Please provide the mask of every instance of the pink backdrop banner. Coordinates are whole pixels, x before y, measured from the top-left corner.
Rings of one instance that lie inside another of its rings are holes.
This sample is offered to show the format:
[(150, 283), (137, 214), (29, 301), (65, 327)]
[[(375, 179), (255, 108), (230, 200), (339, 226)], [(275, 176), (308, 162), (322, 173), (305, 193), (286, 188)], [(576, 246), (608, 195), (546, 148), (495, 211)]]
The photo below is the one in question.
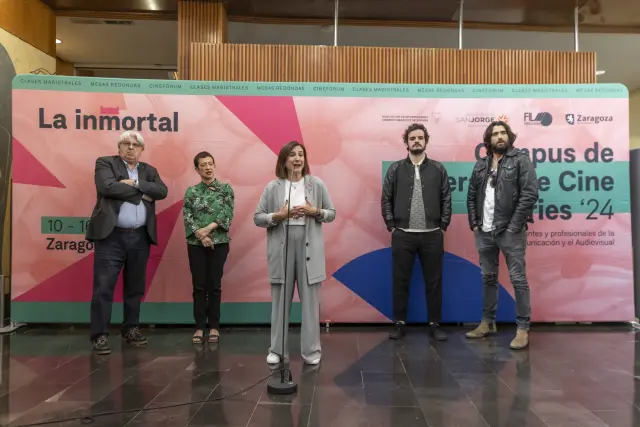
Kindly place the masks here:
[[(308, 83), (282, 84), (260, 89), (260, 84), (229, 83), (227, 87), (215, 82), (174, 82), (18, 77), (13, 86), (13, 181), (12, 300), (15, 320), (26, 321), (44, 317), (29, 310), (45, 310), (58, 304), (78, 303), (86, 310), (92, 291), (93, 249), (82, 234), (97, 197), (93, 179), (96, 157), (117, 154), (117, 139), (124, 126), (141, 123), (146, 146), (141, 159), (157, 168), (169, 191), (167, 199), (157, 203), (160, 243), (151, 250), (145, 303), (190, 304), (192, 292), (181, 207), (185, 189), (199, 181), (191, 160), (197, 152), (207, 150), (215, 156), (218, 179), (231, 183), (235, 194), (231, 250), (224, 274), (223, 303), (270, 303), (265, 230), (254, 226), (253, 214), (263, 189), (273, 176), (278, 149), (292, 139), (305, 143), (312, 172), (325, 182), (338, 212), (335, 222), (325, 225), (328, 280), (322, 285), (321, 320), (335, 322), (389, 322), (391, 290), (390, 237), (381, 218), (380, 199), (383, 175), (389, 163), (407, 156), (401, 132), (413, 122), (425, 123), (430, 133), (427, 155), (445, 164), (451, 179), (454, 204), (453, 222), (445, 236), (445, 321), (480, 320), (482, 284), (473, 234), (469, 229), (466, 212), (466, 184), (487, 124), (493, 119), (506, 119), (517, 134), (516, 147), (528, 150), (535, 163), (542, 189), (529, 235), (527, 264), (534, 321), (626, 321), (634, 316), (629, 179), (628, 98), (613, 84), (609, 95), (578, 90), (593, 86), (540, 86), (548, 92), (523, 91), (511, 86), (437, 86), (433, 87), (392, 85), (407, 91), (390, 91), (391, 85), (322, 85), (335, 90), (314, 90), (321, 85)], [(501, 285), (499, 320), (514, 320), (513, 292), (503, 258), (499, 277)], [(411, 319), (419, 321), (427, 316), (418, 265), (412, 283)], [(96, 116), (96, 130), (84, 124), (84, 115)], [(161, 119), (150, 130), (149, 114)], [(60, 321), (52, 309), (49, 321)]]

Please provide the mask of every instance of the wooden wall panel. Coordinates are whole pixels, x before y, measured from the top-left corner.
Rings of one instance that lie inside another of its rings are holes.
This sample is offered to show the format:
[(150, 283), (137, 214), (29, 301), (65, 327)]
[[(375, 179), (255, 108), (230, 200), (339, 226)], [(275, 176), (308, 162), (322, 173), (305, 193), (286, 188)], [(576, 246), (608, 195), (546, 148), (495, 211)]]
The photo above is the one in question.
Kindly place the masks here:
[(408, 48), (358, 47), (345, 46), (333, 47), (325, 46), (222, 44), (192, 43), (190, 51), (190, 69), (189, 80), (254, 81), (360, 82), (379, 83), (444, 84), (543, 84), (596, 83), (596, 59), (594, 52), (523, 51), (517, 50), (475, 50)]
[(180, 79), (185, 80), (190, 79), (189, 67), (190, 63), (190, 47), (192, 43), (203, 43), (212, 44), (225, 43), (227, 40), (227, 18), (225, 8), (221, 1), (197, 0), (180, 0), (178, 3), (178, 74)]
[(0, 27), (10, 33), (39, 50), (52, 57), (56, 57), (56, 46), (55, 42), (56, 30), (56, 18), (53, 11), (39, 0), (0, 0)]
[(56, 67), (55, 74), (57, 75), (74, 76), (76, 75), (76, 71), (73, 64), (69, 62), (63, 60), (58, 57), (56, 57)]

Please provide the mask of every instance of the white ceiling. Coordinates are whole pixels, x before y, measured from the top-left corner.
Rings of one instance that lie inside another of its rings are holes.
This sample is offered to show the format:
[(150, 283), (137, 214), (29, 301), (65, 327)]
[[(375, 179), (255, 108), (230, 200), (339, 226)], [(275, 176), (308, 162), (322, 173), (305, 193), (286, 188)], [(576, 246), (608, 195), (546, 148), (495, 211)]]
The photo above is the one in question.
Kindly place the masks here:
[[(177, 65), (177, 22), (165, 21), (133, 21), (133, 25), (112, 25), (97, 22), (90, 24), (77, 23), (77, 18), (57, 17), (57, 37), (64, 42), (57, 45), (58, 56), (79, 66), (98, 65), (111, 67), (170, 68)], [(579, 51), (596, 51), (599, 70), (606, 70), (606, 74), (598, 77), (598, 82), (611, 82), (622, 83), (632, 90), (640, 87), (640, 34), (585, 34), (579, 36)], [(449, 48), (458, 48), (458, 29), (433, 28), (373, 27), (344, 27), (338, 26), (338, 45)], [(230, 43), (284, 44), (333, 45), (333, 28), (329, 26), (252, 24), (230, 22), (228, 37)], [(477, 30), (463, 30), (463, 47), (470, 49), (515, 49), (574, 51), (573, 33), (550, 33), (523, 31)]]

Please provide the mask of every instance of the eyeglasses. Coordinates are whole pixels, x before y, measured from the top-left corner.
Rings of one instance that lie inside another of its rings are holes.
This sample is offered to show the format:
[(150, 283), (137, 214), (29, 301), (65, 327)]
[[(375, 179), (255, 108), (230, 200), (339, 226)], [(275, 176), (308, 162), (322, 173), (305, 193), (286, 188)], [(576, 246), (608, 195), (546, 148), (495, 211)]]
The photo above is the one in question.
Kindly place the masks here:
[(142, 145), (138, 143), (125, 142), (121, 142), (120, 145), (126, 147), (132, 147), (138, 149), (142, 147)]
[(497, 183), (497, 170), (491, 170), (490, 175), (489, 174), (490, 178), (489, 184), (490, 182), (491, 187), (495, 188)]

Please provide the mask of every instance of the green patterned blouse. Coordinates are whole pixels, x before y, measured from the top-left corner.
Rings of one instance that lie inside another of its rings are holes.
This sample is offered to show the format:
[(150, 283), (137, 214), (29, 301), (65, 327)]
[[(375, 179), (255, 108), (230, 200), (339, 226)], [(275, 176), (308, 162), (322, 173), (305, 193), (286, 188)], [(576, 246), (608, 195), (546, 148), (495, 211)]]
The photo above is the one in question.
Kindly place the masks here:
[(230, 242), (229, 231), (234, 212), (234, 193), (232, 187), (228, 184), (215, 180), (210, 184), (206, 185), (203, 181), (198, 184), (187, 188), (184, 198), (183, 205), (183, 209), (184, 223), (187, 243), (193, 245), (203, 245), (196, 237), (194, 232), (199, 229), (205, 227), (214, 222), (219, 225), (210, 235), (214, 245), (224, 243)]

